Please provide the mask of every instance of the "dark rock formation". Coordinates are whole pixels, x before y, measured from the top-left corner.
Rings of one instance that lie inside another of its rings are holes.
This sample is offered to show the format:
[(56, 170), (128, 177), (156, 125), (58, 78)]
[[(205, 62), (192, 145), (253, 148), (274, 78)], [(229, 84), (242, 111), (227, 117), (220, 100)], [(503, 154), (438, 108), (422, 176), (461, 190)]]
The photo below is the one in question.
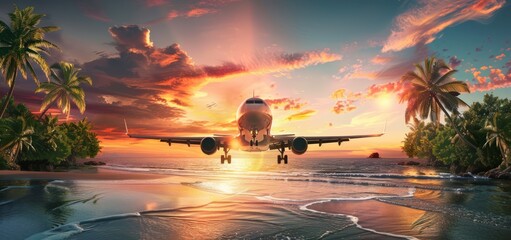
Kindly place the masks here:
[(380, 156), (378, 152), (372, 152), (374, 153), (370, 154), (368, 158), (380, 158)]

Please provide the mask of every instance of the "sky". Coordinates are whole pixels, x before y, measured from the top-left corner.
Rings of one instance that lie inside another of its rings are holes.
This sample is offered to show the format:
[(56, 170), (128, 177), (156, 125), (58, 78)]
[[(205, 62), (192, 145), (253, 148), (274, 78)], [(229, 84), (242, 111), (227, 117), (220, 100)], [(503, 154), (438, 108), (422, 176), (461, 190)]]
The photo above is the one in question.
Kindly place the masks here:
[[(405, 103), (400, 103), (398, 96), (403, 89), (399, 81), (401, 76), (429, 55), (443, 59), (458, 71), (453, 78), (469, 83), (471, 93), (459, 96), (468, 103), (482, 100), (484, 94), (491, 93), (499, 97), (508, 97), (511, 93), (511, 33), (508, 26), (511, 21), (511, 5), (504, 0), (401, 1), (395, 0), (312, 1), (298, 0), (91, 0), (87, 1), (77, 0), (21, 1), (0, 1), (0, 20), (8, 22), (7, 13), (18, 7), (35, 6), (35, 12), (47, 15), (40, 24), (60, 26), (60, 31), (47, 34), (47, 38), (58, 45), (62, 51), (53, 51), (47, 62), (68, 61), (81, 68), (81, 73), (93, 79), (93, 87), (85, 87), (87, 107), (84, 115), (73, 109), (69, 122), (87, 117), (91, 121), (102, 143), (101, 157), (149, 156), (156, 157), (204, 157), (198, 147), (168, 146), (157, 141), (128, 139), (125, 133), (123, 119), (127, 120), (131, 133), (176, 136), (207, 136), (213, 134), (237, 134), (235, 114), (240, 102), (254, 94), (272, 104), (274, 134), (293, 133), (302, 136), (361, 134), (383, 132), (386, 122), (386, 134), (381, 138), (359, 139), (345, 143), (310, 147), (304, 157), (366, 157), (372, 152), (379, 152), (382, 157), (404, 157), (400, 146), (408, 129), (404, 117)], [(15, 101), (27, 104), (33, 112), (38, 112), (44, 93), (34, 94), (35, 84), (29, 80), (19, 80), (14, 93)], [(7, 92), (6, 82), (0, 82), (0, 96)], [(251, 156), (247, 153), (232, 152), (233, 158)], [(50, 109), (52, 115), (59, 115), (59, 109)], [(277, 152), (264, 154), (273, 157)]]

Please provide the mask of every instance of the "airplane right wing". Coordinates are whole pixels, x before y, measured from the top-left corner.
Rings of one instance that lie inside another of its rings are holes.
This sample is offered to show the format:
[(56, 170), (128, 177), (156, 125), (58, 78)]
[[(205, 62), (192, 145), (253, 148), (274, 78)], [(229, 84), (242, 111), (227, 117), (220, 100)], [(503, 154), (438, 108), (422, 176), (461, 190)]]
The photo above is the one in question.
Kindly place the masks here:
[[(384, 135), (384, 133), (380, 133), (376, 134), (355, 135), (325, 136), (295, 136), (304, 138), (307, 142), (307, 144), (319, 144), (320, 147), (324, 143), (338, 143), (339, 146), (343, 141), (348, 141), (351, 139), (377, 137)], [(273, 143), (269, 145), (271, 150), (280, 148), (285, 147), (291, 147), (292, 142), (295, 137), (294, 135), (290, 135), (282, 136), (277, 135), (273, 137)]]

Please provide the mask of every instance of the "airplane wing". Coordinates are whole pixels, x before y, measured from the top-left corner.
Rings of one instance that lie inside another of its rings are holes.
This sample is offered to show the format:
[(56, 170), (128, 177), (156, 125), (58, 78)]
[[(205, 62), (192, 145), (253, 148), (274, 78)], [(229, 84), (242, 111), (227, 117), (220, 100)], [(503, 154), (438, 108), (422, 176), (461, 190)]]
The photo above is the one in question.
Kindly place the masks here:
[(180, 136), (170, 136), (148, 135), (144, 135), (130, 134), (127, 125), (126, 120), (124, 120), (126, 131), (126, 135), (131, 138), (145, 139), (149, 139), (160, 140), (160, 142), (165, 142), (169, 144), (169, 147), (172, 143), (181, 144), (185, 144), (189, 146), (194, 145), (200, 145), (202, 139), (207, 137), (211, 137), (215, 139), (219, 143), (219, 147), (223, 147), (225, 145), (234, 138), (234, 136), (226, 135), (201, 136), (186, 137)]
[[(324, 143), (338, 143), (339, 146), (343, 142), (348, 141), (351, 139), (377, 137), (384, 135), (384, 133), (379, 133), (377, 134), (354, 135), (334, 136), (296, 136), (298, 137), (302, 137), (306, 139), (308, 144), (319, 144), (320, 147)], [(271, 150), (276, 149), (283, 147), (290, 147), (291, 143), (295, 136), (281, 136), (275, 135), (277, 136), (273, 136), (273, 143), (269, 145)]]

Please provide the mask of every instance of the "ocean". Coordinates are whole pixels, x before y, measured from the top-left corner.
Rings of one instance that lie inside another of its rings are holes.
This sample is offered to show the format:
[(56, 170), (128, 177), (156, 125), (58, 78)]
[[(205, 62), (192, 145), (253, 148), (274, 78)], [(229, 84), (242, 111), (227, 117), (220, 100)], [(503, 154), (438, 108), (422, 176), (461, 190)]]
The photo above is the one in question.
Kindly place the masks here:
[(290, 159), (289, 165), (278, 165), (275, 160), (262, 158), (234, 159), (232, 164), (221, 165), (218, 159), (119, 158), (102, 159), (109, 164), (103, 168), (124, 171), (163, 174), (164, 178), (141, 180), (41, 180), (25, 179), (0, 181), (0, 239), (511, 239), (511, 181), (453, 176), (444, 169), (422, 166), (400, 166), (396, 163), (407, 159), (322, 159), (306, 158)]

